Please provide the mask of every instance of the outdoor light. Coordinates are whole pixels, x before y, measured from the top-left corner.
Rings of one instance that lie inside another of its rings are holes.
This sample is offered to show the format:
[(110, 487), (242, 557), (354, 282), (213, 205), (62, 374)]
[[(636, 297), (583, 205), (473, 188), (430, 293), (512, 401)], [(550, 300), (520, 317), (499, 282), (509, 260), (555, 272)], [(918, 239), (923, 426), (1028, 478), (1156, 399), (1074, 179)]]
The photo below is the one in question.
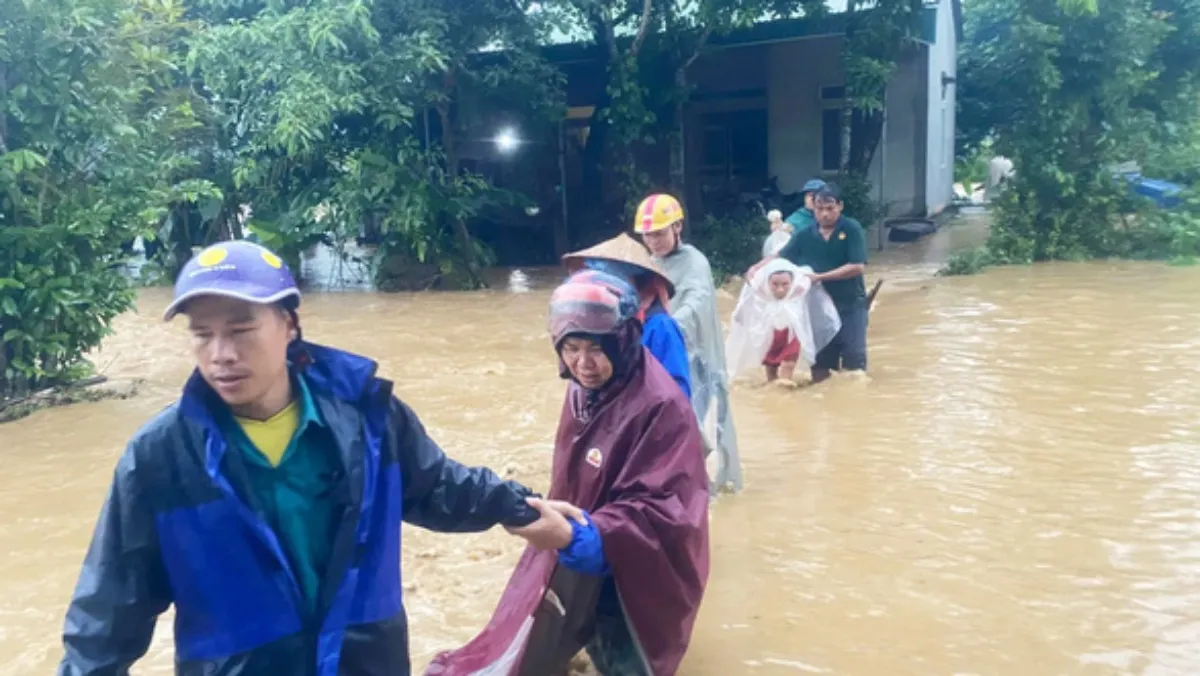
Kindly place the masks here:
[(529, 217), (537, 216), (540, 212), (540, 208), (536, 205), (530, 205), (525, 208), (525, 212)]
[(520, 142), (514, 129), (510, 128), (503, 129), (495, 136), (494, 141), (498, 150), (503, 153), (509, 153), (516, 149)]

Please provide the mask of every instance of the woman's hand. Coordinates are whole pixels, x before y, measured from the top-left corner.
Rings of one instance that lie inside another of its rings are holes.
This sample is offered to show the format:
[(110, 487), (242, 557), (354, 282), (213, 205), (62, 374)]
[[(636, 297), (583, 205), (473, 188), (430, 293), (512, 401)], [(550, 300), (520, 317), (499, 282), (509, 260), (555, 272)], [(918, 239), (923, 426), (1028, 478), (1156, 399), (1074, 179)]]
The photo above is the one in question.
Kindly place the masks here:
[(571, 542), (574, 532), (568, 518), (586, 526), (587, 520), (582, 510), (575, 506), (563, 501), (528, 498), (527, 503), (539, 512), (540, 518), (532, 524), (518, 528), (508, 528), (509, 532), (526, 540), (535, 547), (542, 550), (557, 550), (567, 547)]

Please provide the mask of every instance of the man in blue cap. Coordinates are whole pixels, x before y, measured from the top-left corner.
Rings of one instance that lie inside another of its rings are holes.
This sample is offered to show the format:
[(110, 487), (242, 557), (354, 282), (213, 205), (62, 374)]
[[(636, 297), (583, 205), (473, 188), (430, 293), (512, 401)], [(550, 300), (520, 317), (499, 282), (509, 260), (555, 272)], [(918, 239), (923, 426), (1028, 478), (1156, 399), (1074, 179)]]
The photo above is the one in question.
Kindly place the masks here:
[(367, 674), (409, 675), (408, 628), (401, 596), (400, 555), (401, 520), (444, 532), (482, 531), (500, 523), (541, 549), (557, 546), (552, 528), (527, 501), (531, 491), (484, 468), (469, 468), (447, 458), (368, 358), (301, 341), (297, 311), (301, 294), (281, 258), (254, 243), (224, 242), (201, 251), (182, 270), (164, 318), (187, 315), (197, 367), (179, 399), (138, 432), (118, 462), (66, 619), (60, 676), (123, 675), (147, 650), (157, 617), (174, 604), (177, 674), (328, 676)]
[(813, 198), (816, 192), (827, 186), (826, 182), (816, 177), (807, 181), (801, 189), (804, 201), (804, 206), (794, 212), (785, 219), (793, 228), (794, 233), (811, 227), (816, 223)]

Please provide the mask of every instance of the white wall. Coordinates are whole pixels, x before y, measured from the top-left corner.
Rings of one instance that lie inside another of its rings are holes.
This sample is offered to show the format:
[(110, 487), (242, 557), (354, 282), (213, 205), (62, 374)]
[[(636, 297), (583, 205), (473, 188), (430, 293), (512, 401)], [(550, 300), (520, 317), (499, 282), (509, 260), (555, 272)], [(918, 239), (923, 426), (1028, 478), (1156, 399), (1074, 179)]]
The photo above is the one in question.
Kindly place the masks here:
[[(844, 80), (841, 57), (841, 37), (829, 37), (776, 43), (769, 46), (768, 71), (769, 173), (779, 177), (779, 187), (785, 191), (796, 191), (811, 177), (832, 174), (821, 169), (822, 140), (821, 113), (827, 104), (820, 99), (821, 87), (842, 85)], [(869, 177), (875, 187), (875, 198), (884, 201), (890, 214), (924, 213), (926, 197), (923, 153), (926, 136), (923, 112), (928, 97), (924, 91), (925, 52), (922, 48), (917, 55), (899, 66), (887, 93), (887, 115), (884, 136), (874, 158)]]
[(951, 0), (938, 0), (936, 43), (929, 47), (927, 83), (928, 89), (928, 132), (927, 136), (925, 198), (929, 215), (935, 214), (943, 210), (950, 202), (953, 196), (953, 179), (955, 148), (956, 112), (956, 84), (952, 83), (942, 87), (943, 74), (951, 78), (956, 78), (956, 61), (957, 37)]
[(923, 160), (926, 143), (925, 110), (926, 101), (925, 90), (926, 51), (923, 45), (913, 57), (899, 64), (888, 87), (885, 105), (885, 127), (883, 137), (873, 160), (870, 177), (876, 188), (875, 199), (884, 203), (887, 215), (924, 215), (926, 202), (924, 164)]
[(776, 43), (768, 46), (768, 62), (769, 174), (779, 177), (779, 187), (786, 192), (798, 190), (807, 179), (821, 174), (821, 114), (823, 106), (820, 96), (821, 87), (842, 85), (844, 78), (841, 59), (841, 37), (829, 37)]
[[(942, 74), (956, 78), (956, 30), (951, 0), (938, 0), (936, 44), (918, 46), (911, 58), (899, 64), (887, 91), (885, 132), (870, 171), (876, 199), (884, 202), (890, 215), (932, 215), (944, 209), (952, 200), (955, 128), (955, 85), (949, 84), (943, 93)], [(826, 105), (837, 106), (839, 102), (822, 102), (820, 88), (844, 84), (840, 36), (826, 36), (713, 51), (701, 58), (690, 75), (700, 93), (765, 88), (768, 120), (768, 175), (777, 176), (782, 191), (796, 191), (811, 177), (829, 174), (821, 169), (822, 141), (821, 114)], [(692, 116), (711, 111), (761, 107), (762, 99), (755, 97), (697, 101), (688, 106)], [(689, 134), (688, 154), (699, 153), (696, 136)]]

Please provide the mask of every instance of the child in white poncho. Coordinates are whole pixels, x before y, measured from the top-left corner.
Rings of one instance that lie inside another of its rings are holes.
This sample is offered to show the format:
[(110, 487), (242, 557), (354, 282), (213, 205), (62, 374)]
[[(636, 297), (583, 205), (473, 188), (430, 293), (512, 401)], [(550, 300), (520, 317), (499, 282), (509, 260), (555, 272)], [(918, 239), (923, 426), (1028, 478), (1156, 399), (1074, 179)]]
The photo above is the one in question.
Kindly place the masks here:
[(767, 215), (768, 222), (772, 233), (765, 239), (762, 250), (764, 258), (777, 254), (787, 243), (790, 239), (793, 230), (792, 225), (783, 220), (780, 210), (771, 210)]
[(796, 266), (784, 259), (775, 259), (757, 271), (744, 287), (733, 315), (733, 320), (726, 346), (726, 356), (731, 375), (745, 376), (749, 371), (763, 368), (768, 381), (793, 379), (795, 366), (801, 360), (811, 367), (818, 351), (830, 342), (841, 326), (836, 309), (828, 295), (819, 285), (814, 288), (810, 278), (811, 268)]

